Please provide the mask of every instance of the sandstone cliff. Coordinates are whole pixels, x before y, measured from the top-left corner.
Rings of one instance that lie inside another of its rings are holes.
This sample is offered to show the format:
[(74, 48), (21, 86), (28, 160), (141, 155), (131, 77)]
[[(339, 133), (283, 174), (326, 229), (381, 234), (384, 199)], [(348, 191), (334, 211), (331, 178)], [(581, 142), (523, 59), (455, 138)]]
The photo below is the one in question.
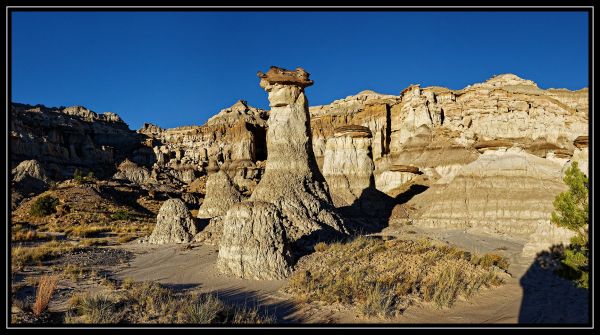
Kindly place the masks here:
[(479, 141), (506, 139), (519, 143), (526, 151), (543, 158), (559, 153), (572, 155), (576, 149), (572, 142), (579, 136), (587, 135), (588, 114), (587, 89), (572, 91), (561, 89), (542, 90), (532, 81), (522, 79), (510, 73), (494, 77), (483, 83), (472, 85), (460, 90), (452, 90), (440, 87), (428, 87), (422, 88), (418, 85), (409, 86), (397, 96), (379, 94), (367, 91), (334, 102), (328, 105), (311, 107), (314, 151), (318, 162), (322, 165), (327, 138), (331, 137), (336, 127), (352, 124), (367, 126), (373, 132), (373, 158), (375, 165), (375, 178), (378, 189), (387, 192), (391, 191), (390, 182), (394, 183), (389, 172), (394, 165), (414, 165), (433, 178), (452, 176), (463, 166), (477, 159), (480, 154), (474, 146)]
[(143, 146), (144, 138), (129, 129), (119, 116), (113, 113), (98, 114), (80, 106), (53, 108), (49, 108), (39, 105), (34, 106), (16, 103), (12, 103), (11, 108), (10, 140), (11, 148), (11, 164), (14, 169), (22, 161), (35, 159), (42, 165), (49, 178), (58, 180), (72, 177), (76, 168), (85, 172), (92, 171), (98, 177), (109, 177), (115, 172), (117, 164), (127, 157), (141, 164), (151, 164), (152, 159), (151, 148)]

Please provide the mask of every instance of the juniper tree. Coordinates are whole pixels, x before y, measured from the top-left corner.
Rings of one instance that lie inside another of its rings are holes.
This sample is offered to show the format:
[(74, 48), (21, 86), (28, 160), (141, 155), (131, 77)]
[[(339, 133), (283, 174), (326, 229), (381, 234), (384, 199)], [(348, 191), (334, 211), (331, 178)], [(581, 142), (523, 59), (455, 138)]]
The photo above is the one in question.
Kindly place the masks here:
[(588, 197), (589, 187), (588, 178), (579, 168), (577, 162), (573, 162), (571, 166), (567, 169), (563, 180), (570, 189), (557, 195), (553, 203), (554, 209), (551, 218), (551, 222), (560, 227), (566, 228), (575, 231), (576, 235), (570, 240), (570, 244), (565, 250), (565, 254), (558, 272), (562, 275), (570, 279), (574, 280), (579, 287), (588, 287), (589, 258), (588, 209)]

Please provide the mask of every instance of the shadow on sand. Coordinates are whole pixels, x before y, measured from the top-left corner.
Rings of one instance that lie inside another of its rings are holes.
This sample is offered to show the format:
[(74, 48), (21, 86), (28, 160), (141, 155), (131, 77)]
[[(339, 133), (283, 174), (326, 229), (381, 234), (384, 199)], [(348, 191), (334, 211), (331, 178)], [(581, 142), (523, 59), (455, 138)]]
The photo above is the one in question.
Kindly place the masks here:
[(588, 290), (582, 288), (578, 288), (570, 281), (562, 278), (555, 274), (552, 266), (548, 266), (544, 260), (551, 259), (552, 257), (549, 252), (545, 251), (538, 255), (525, 274), (520, 280), (520, 284), (523, 289), (523, 296), (518, 319), (519, 324), (558, 324), (562, 325), (571, 324), (591, 324), (589, 313), (589, 309), (590, 295)]
[(301, 323), (305, 321), (301, 316), (295, 315), (298, 310), (298, 308), (296, 304), (290, 301), (272, 302), (268, 302), (268, 297), (264, 294), (254, 290), (250, 290), (239, 287), (234, 287), (210, 292), (216, 295), (219, 299), (228, 304), (244, 307), (250, 309), (257, 309), (258, 313), (263, 316), (267, 315), (275, 317), (275, 323)]

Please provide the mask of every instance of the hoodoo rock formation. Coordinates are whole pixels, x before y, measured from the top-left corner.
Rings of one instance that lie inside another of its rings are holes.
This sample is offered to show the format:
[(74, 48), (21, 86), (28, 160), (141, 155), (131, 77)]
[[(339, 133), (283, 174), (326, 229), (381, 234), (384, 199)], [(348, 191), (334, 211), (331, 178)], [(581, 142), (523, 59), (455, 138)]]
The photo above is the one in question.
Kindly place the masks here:
[[(221, 170), (244, 197), (276, 206), (292, 256), (310, 249), (313, 238), (347, 231), (350, 221), (366, 213), (389, 213), (371, 206), (386, 199), (396, 203), (410, 201), (416, 212), (407, 214), (430, 226), (465, 227), (528, 239), (529, 250), (542, 246), (542, 240), (558, 240), (561, 234), (538, 222), (548, 222), (553, 196), (563, 183), (560, 174), (547, 171), (563, 171), (575, 160), (588, 175), (588, 150), (589, 90), (541, 89), (532, 81), (507, 73), (457, 90), (433, 86), (411, 85), (397, 95), (386, 95), (367, 90), (327, 104), (308, 108), (303, 89), (313, 83), (304, 70), (289, 71), (273, 68), (261, 76), (261, 84), (268, 92), (272, 111), (255, 108), (242, 100), (222, 110), (201, 126), (186, 126), (169, 129), (147, 124), (135, 133), (114, 113), (97, 114), (81, 106), (55, 108), (11, 103), (11, 167), (17, 176), (25, 167), (16, 168), (21, 162), (36, 159), (48, 178), (57, 181), (73, 177), (76, 168), (87, 174), (90, 170), (100, 179), (112, 177), (139, 184), (154, 199), (181, 198), (191, 207), (197, 207), (205, 194), (204, 207), (222, 208), (215, 214), (200, 215), (212, 219), (199, 240), (218, 242), (224, 223), (226, 205), (211, 203), (216, 192), (203, 188), (208, 177)], [(369, 140), (374, 183), (359, 193), (366, 184), (368, 172), (364, 148)], [(338, 208), (348, 219), (344, 225), (333, 209), (330, 191)], [(372, 200), (368, 206), (347, 205), (356, 198)], [(13, 206), (29, 194), (13, 191)], [(517, 204), (513, 200), (528, 192), (532, 188), (531, 198)], [(535, 187), (548, 187), (550, 191), (544, 194), (534, 191)], [(359, 131), (348, 131), (348, 126), (366, 127)], [(365, 216), (359, 225), (375, 221)], [(372, 138), (361, 137), (368, 127)], [(520, 157), (516, 163), (508, 160), (511, 155)], [(352, 161), (355, 149), (356, 165), (343, 163)], [(473, 188), (472, 192), (464, 192), (465, 187)], [(536, 174), (544, 177), (534, 182)], [(478, 182), (489, 186), (477, 188)], [(251, 216), (264, 217), (253, 211)], [(323, 175), (329, 180), (329, 191)], [(429, 197), (431, 202), (420, 201)]]
[[(308, 103), (304, 93), (304, 88), (313, 84), (308, 73), (300, 68), (290, 71), (272, 66), (266, 74), (259, 72), (260, 84), (268, 93), (271, 110), (268, 122), (267, 138), (268, 158), (263, 177), (248, 201), (236, 204), (228, 211), (224, 221), (223, 236), (220, 243), (219, 262), (221, 271), (246, 278), (262, 276), (261, 272), (275, 274), (269, 279), (278, 279), (279, 275), (287, 273), (292, 266), (291, 262), (266, 262), (256, 265), (255, 258), (243, 257), (243, 255), (261, 252), (255, 248), (251, 250), (235, 247), (240, 241), (263, 240), (271, 239), (273, 227), (282, 227), (284, 243), (292, 247), (291, 252), (304, 252), (307, 248), (311, 248), (316, 239), (347, 232), (345, 225), (335, 211), (330, 198), (326, 183), (317, 166), (312, 147)], [(272, 228), (257, 230), (261, 234), (250, 237), (237, 236), (235, 241), (225, 237), (225, 231), (251, 232), (254, 226), (264, 226)], [(283, 250), (271, 244), (266, 254), (277, 259), (287, 259), (282, 255)], [(265, 218), (271, 218), (270, 223), (264, 223)], [(269, 205), (257, 205), (260, 203), (268, 203)], [(276, 234), (277, 240), (281, 236)]]
[(289, 242), (286, 236), (283, 223), (285, 220), (282, 216), (280, 210), (273, 204), (257, 201), (240, 203), (223, 218), (225, 223), (220, 241), (219, 255), (217, 263), (217, 267), (221, 272), (230, 273), (243, 278), (261, 280), (282, 279), (288, 276), (291, 272), (290, 264), (292, 260)]
[(162, 205), (157, 216), (157, 222), (153, 231), (148, 240), (149, 243), (154, 244), (183, 243), (191, 242), (197, 231), (191, 214), (182, 200), (178, 199), (169, 199)]
[(211, 218), (224, 215), (226, 214), (228, 209), (234, 204), (241, 201), (241, 195), (232, 182), (229, 176), (224, 171), (220, 171), (209, 175), (206, 184), (206, 193), (205, 198), (198, 212), (197, 218)]
[(323, 165), (323, 174), (326, 180), (335, 206), (339, 207), (351, 205), (360, 198), (363, 191), (372, 185), (374, 165), (372, 160), (371, 147), (371, 139), (372, 135), (369, 128), (362, 126), (349, 125), (335, 128), (333, 137), (329, 138), (327, 141)]

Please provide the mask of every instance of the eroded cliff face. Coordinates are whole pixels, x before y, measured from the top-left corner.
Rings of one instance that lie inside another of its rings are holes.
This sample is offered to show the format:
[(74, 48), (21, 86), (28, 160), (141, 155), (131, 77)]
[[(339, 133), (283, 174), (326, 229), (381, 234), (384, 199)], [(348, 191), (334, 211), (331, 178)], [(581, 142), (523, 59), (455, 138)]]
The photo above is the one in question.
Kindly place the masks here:
[(257, 169), (257, 162), (266, 160), (266, 122), (268, 115), (266, 111), (248, 106), (246, 102), (240, 100), (229, 108), (224, 109), (219, 113), (208, 120), (206, 124), (201, 126), (187, 126), (168, 129), (163, 129), (147, 123), (138, 132), (152, 138), (154, 142), (153, 150), (156, 156), (156, 164), (154, 168), (157, 172), (164, 174), (180, 183), (189, 184), (200, 176), (223, 170), (232, 178), (238, 177), (240, 183), (247, 189), (252, 189), (256, 184), (256, 179), (260, 177), (260, 163)]
[(153, 157), (151, 147), (144, 146), (145, 142), (143, 137), (130, 130), (127, 125), (114, 113), (97, 114), (81, 106), (54, 108), (49, 108), (39, 105), (35, 106), (13, 103), (11, 107), (11, 164), (14, 169), (21, 161), (36, 159), (44, 168), (49, 178), (57, 180), (73, 177), (75, 169), (79, 169), (86, 173), (91, 170), (98, 177), (109, 177), (116, 171), (116, 166), (127, 157), (141, 164), (152, 164)]
[[(301, 199), (307, 192), (313, 195), (302, 206), (316, 213), (320, 202), (330, 203), (331, 192), (322, 181), (323, 173), (347, 199), (335, 205), (348, 205), (367, 184), (372, 164), (373, 187), (393, 198), (405, 191), (416, 179), (426, 191), (412, 202), (429, 197), (431, 204), (420, 206), (420, 222), (428, 226), (443, 228), (468, 228), (501, 235), (538, 236), (528, 241), (529, 251), (537, 248), (543, 241), (562, 238), (566, 236), (547, 227), (553, 196), (560, 191), (561, 175), (547, 170), (562, 171), (573, 161), (579, 161), (581, 168), (588, 174), (588, 90), (540, 89), (534, 82), (507, 73), (459, 90), (411, 85), (397, 95), (387, 95), (366, 91), (320, 106), (306, 107), (305, 95), (295, 91), (298, 85), (285, 83), (280, 96), (270, 96), (272, 112), (255, 108), (241, 100), (212, 117), (203, 125), (165, 129), (147, 124), (135, 134), (115, 113), (97, 114), (82, 107), (56, 108), (13, 104), (11, 111), (11, 168), (23, 161), (36, 159), (49, 178), (71, 178), (75, 168), (93, 172), (99, 177), (113, 177), (136, 183), (150, 185), (149, 189), (180, 195), (187, 205), (199, 206), (207, 176), (222, 170), (244, 198), (271, 203), (288, 212), (276, 214), (288, 218), (281, 223), (286, 231), (286, 239), (296, 239), (320, 227), (320, 223), (327, 221), (336, 230), (336, 218), (313, 217), (278, 200), (283, 197)], [(366, 127), (371, 134), (369, 139), (351, 136), (336, 137), (336, 130), (350, 126)], [(301, 188), (300, 196), (289, 195), (297, 188), (266, 186), (285, 185), (290, 180), (312, 180)], [(519, 204), (505, 197), (519, 190), (532, 193)], [(298, 228), (294, 221), (312, 222), (305, 217), (315, 219), (311, 227)], [(538, 193), (538, 187), (550, 188), (553, 192)], [(530, 201), (534, 201), (529, 210), (522, 206)], [(491, 185), (487, 190), (475, 187), (481, 185)], [(460, 192), (465, 188), (472, 188), (474, 192)], [(345, 163), (338, 168), (330, 163)], [(523, 162), (526, 173), (517, 165)], [(256, 187), (265, 178), (264, 187)], [(265, 166), (271, 175), (266, 179)], [(481, 203), (480, 198), (485, 196), (487, 203)]]
[(475, 84), (458, 91), (440, 87), (428, 87), (422, 88), (418, 85), (411, 85), (398, 96), (377, 94), (371, 91), (365, 91), (327, 105), (311, 107), (314, 152), (321, 168), (327, 139), (331, 137), (334, 128), (350, 124), (367, 126), (373, 132), (373, 158), (375, 165), (375, 179), (379, 189), (387, 193), (394, 191), (389, 187), (391, 167), (398, 165), (413, 165), (432, 178), (452, 177), (464, 166), (476, 160), (480, 154), (474, 146), (480, 141), (505, 139), (518, 143), (526, 151), (543, 158), (559, 157), (569, 159), (577, 149), (572, 143), (578, 136), (587, 135), (588, 113), (587, 89), (572, 91), (561, 89), (542, 90), (532, 81), (522, 79), (510, 73), (494, 77), (483, 83)]

